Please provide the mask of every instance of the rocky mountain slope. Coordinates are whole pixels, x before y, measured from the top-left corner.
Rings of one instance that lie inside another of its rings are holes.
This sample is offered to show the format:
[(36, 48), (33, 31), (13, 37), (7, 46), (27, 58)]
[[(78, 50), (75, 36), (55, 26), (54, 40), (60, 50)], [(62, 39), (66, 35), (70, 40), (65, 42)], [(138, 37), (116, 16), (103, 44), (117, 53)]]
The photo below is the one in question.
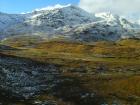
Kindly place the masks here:
[(2, 39), (10, 36), (19, 35), (38, 35), (47, 38), (62, 38), (70, 40), (83, 41), (87, 41), (106, 40), (117, 40), (121, 38), (132, 38), (134, 37), (139, 38), (139, 34), (137, 36), (134, 30), (135, 28), (139, 28), (139, 25), (134, 24), (123, 18), (119, 17), (119, 16), (108, 13), (95, 14), (91, 14), (85, 11), (78, 7), (72, 5), (68, 5), (60, 8), (36, 10), (30, 13), (13, 15), (14, 14), (7, 14), (1, 13), (0, 16), (0, 26), (1, 24), (0, 31), (0, 38)]

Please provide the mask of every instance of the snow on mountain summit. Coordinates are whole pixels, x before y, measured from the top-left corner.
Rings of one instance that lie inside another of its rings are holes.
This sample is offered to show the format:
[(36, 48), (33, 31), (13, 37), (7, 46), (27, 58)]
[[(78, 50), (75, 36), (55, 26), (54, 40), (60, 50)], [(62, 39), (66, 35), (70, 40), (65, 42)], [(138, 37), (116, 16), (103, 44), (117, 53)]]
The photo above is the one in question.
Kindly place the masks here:
[(49, 38), (58, 37), (60, 34), (62, 37), (66, 37), (72, 39), (76, 39), (82, 41), (82, 40), (87, 41), (104, 40), (116, 40), (120, 38), (122, 37), (120, 36), (126, 37), (125, 35), (133, 36), (133, 31), (129, 30), (138, 26), (130, 22), (124, 18), (118, 16), (110, 13), (106, 13), (94, 14), (89, 13), (82, 9), (76, 6), (72, 5), (60, 6), (62, 5), (55, 5), (57, 6), (38, 9), (37, 9), (32, 12), (24, 14), (15, 14), (17, 15), (11, 14), (6, 14), (0, 13), (0, 38), (4, 38), (13, 35), (22, 35), (26, 34), (31, 35), (40, 35), (40, 36)]
[(58, 8), (46, 10), (47, 9), (42, 9), (38, 11), (34, 11), (31, 13), (24, 14), (24, 15), (26, 18), (24, 22), (8, 28), (9, 29), (5, 31), (5, 33), (14, 35), (15, 34), (34, 34), (41, 33), (47, 35), (52, 34), (54, 33), (55, 35), (55, 30), (58, 28), (69, 26), (67, 27), (73, 27), (73, 26), (82, 24), (89, 23), (96, 21), (94, 14), (91, 14), (76, 6), (72, 5), (68, 5), (66, 6), (61, 7), (63, 8)]
[(44, 8), (36, 9), (33, 11), (37, 11), (50, 10), (59, 9), (71, 6), (71, 4), (63, 5), (57, 4), (54, 6), (49, 6)]
[(69, 5), (63, 6), (58, 5), (55, 7), (48, 7), (44, 9), (40, 9), (31, 13), (30, 17), (29, 15), (28, 23), (32, 23), (32, 25), (41, 25), (39, 24), (44, 25), (42, 24), (51, 26), (52, 25), (56, 27), (59, 27), (67, 25), (75, 25), (84, 23), (89, 22), (95, 21), (95, 19), (94, 15), (92, 15), (88, 13), (80, 8), (73, 5)]
[(108, 13), (98, 13), (94, 15), (97, 17), (105, 20), (105, 24), (111, 25), (114, 26), (120, 25), (124, 28), (133, 28), (137, 26), (133, 24), (126, 19), (117, 15), (107, 12)]

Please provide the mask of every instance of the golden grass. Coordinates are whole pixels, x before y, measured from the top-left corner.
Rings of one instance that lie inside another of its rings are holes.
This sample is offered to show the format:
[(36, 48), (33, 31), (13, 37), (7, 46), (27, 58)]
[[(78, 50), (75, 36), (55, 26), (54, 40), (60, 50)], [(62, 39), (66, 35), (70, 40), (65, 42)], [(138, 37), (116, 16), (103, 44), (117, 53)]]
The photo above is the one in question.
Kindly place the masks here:
[[(48, 41), (36, 43), (33, 41), (34, 43), (29, 44), (27, 40), (21, 41), (21, 43), (18, 39), (16, 43), (12, 41), (2, 43), (3, 44), (18, 48), (19, 50), (14, 51), (14, 50), (8, 52), (6, 51), (1, 52), (4, 53), (8, 55), (12, 55), (21, 57), (30, 58), (34, 60), (46, 63), (52, 63), (60, 65), (62, 70), (68, 70), (72, 68), (76, 69), (79, 68), (92, 71), (95, 72), (97, 67), (101, 65), (105, 65), (106, 66), (108, 71), (105, 74), (87, 75), (80, 76), (76, 74), (74, 74), (68, 71), (63, 74), (69, 77), (73, 77), (79, 79), (84, 87), (88, 90), (95, 92), (105, 97), (111, 97), (115, 96), (121, 99), (124, 98), (125, 100), (134, 99), (134, 104), (136, 100), (136, 105), (139, 105), (140, 101), (140, 75), (139, 77), (140, 69), (140, 40), (132, 39), (128, 39), (126, 40), (122, 40), (115, 43), (111, 42), (107, 42), (83, 43), (78, 43), (62, 41)], [(44, 95), (37, 98), (42, 99), (54, 99), (58, 101), (55, 97), (50, 97), (46, 95)], [(60, 101), (60, 103), (65, 105), (65, 103)], [(134, 73), (131, 74), (130, 71)]]
[[(79, 67), (82, 65), (86, 66), (90, 69), (96, 68), (98, 66), (102, 64), (107, 66), (109, 68), (107, 69), (121, 68), (130, 69), (134, 69), (138, 70), (140, 67), (140, 46), (138, 46), (140, 43), (140, 41), (139, 40), (129, 39), (116, 42), (117, 43), (111, 42), (104, 42), (106, 41), (91, 43), (81, 43), (75, 42), (77, 43), (65, 41), (46, 41), (29, 45), (27, 46), (26, 44), (28, 41), (27, 38), (24, 39), (22, 39), (23, 41), (19, 40), (17, 40), (18, 43), (22, 43), (22, 46), (19, 45), (21, 44), (14, 44), (13, 40), (8, 40), (8, 45), (9, 45), (13, 47), (17, 46), (15, 47), (21, 50), (17, 51), (13, 51), (15, 50), (9, 52), (5, 51), (4, 53), (6, 53), (10, 55), (12, 55), (29, 58), (39, 61), (44, 62), (59, 64), (64, 66), (73, 67)], [(25, 40), (26, 42), (24, 46), (24, 42)], [(6, 44), (6, 42), (3, 42), (3, 44)], [(128, 43), (131, 42), (130, 44)], [(136, 43), (136, 47), (135, 46)]]

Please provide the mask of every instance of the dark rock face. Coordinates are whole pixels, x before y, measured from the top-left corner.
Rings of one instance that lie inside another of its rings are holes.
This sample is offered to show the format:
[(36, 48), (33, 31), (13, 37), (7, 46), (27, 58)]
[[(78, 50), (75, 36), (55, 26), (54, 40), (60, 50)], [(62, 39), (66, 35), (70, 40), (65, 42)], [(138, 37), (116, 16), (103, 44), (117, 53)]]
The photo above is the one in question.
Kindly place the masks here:
[(0, 89), (3, 93), (0, 94), (5, 95), (9, 97), (15, 97), (21, 99), (28, 99), (34, 96), (42, 91), (46, 91), (56, 86), (56, 85), (59, 81), (57, 80), (59, 71), (58, 67), (56, 65), (48, 64), (41, 64), (27, 59), (23, 59), (10, 57), (4, 56), (0, 56)]

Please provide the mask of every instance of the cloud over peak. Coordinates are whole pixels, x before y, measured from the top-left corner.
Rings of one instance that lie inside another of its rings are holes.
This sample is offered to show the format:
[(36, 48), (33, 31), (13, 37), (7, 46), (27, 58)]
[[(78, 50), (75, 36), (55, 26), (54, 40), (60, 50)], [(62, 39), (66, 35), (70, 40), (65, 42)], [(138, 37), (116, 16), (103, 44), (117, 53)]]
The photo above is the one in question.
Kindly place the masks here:
[(79, 6), (84, 9), (90, 12), (96, 13), (97, 12), (109, 12), (120, 15), (127, 16), (129, 18), (140, 18), (140, 15), (137, 14), (140, 14), (140, 8), (139, 3), (140, 5), (140, 0), (80, 0)]

